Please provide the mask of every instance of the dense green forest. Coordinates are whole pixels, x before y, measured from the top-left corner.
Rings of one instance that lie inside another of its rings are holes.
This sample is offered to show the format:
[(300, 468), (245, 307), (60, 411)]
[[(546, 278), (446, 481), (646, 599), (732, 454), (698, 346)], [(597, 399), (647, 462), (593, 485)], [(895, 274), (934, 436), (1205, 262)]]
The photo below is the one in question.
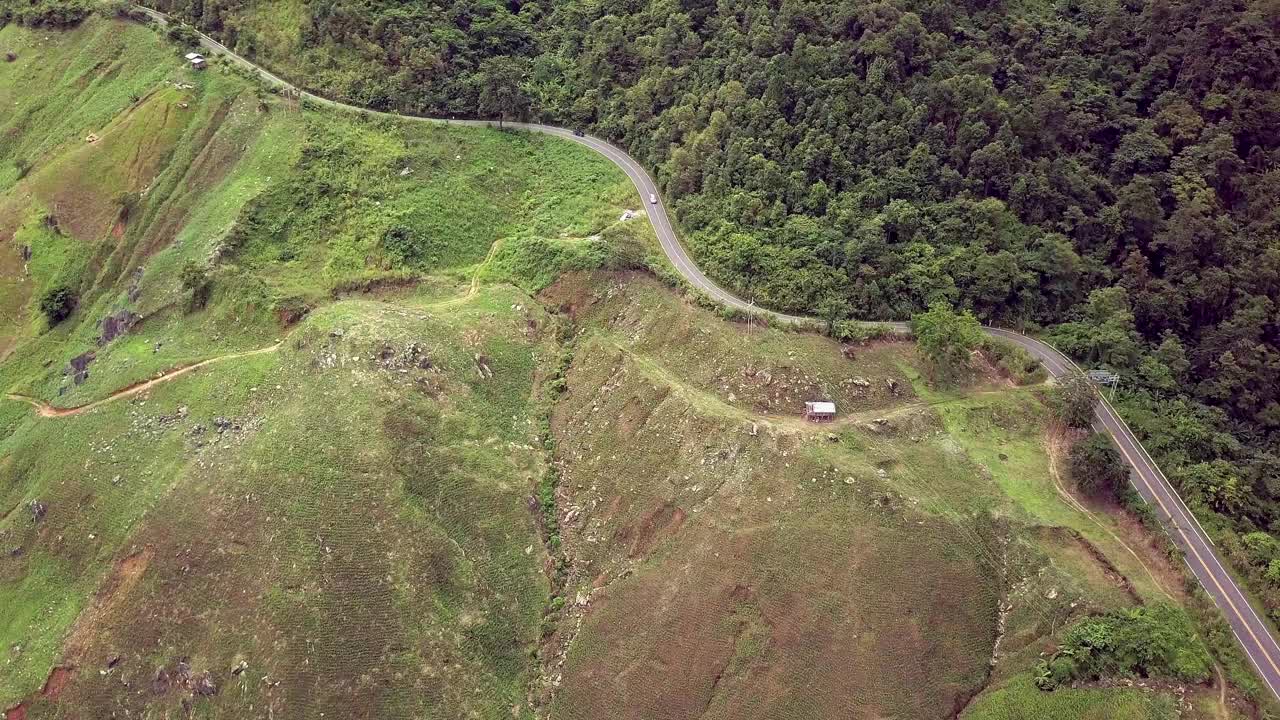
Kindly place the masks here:
[(1280, 548), (1260, 531), (1280, 534), (1280, 156), (1280, 0), (740, 0), (648, 0), (537, 2), (482, 0), (154, 0), (159, 9), (174, 12), (312, 89), (374, 108), (422, 113), (523, 115), (582, 127), (618, 143), (657, 172), (694, 254), (714, 278), (767, 306), (827, 317), (904, 318), (938, 301), (969, 309), (986, 322), (1048, 329), (1049, 336), (1081, 360), (1120, 371), (1125, 412), (1191, 504), (1218, 521), (1215, 533), (1273, 610), (1280, 607)]

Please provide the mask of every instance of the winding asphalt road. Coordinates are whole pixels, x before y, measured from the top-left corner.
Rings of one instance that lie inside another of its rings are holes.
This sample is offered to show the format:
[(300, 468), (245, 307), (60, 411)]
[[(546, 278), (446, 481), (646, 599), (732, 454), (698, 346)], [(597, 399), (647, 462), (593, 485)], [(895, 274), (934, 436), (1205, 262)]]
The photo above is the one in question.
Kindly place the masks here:
[[(1157, 509), (1157, 515), (1183, 554), (1188, 567), (1223, 612), (1247, 656), (1270, 691), (1280, 700), (1280, 645), (1219, 558), (1210, 539), (1179, 495), (1106, 398), (1100, 398), (1093, 424), (1094, 430), (1108, 434), (1131, 468), (1131, 481), (1145, 500)], [(667, 215), (657, 186), (644, 168), (623, 151), (601, 139), (576, 133), (564, 128), (540, 124), (508, 122), (505, 127), (556, 136), (590, 148), (613, 162), (630, 177), (644, 203), (651, 195), (658, 197), (658, 203), (645, 203), (646, 212), (666, 256), (688, 283), (712, 298), (734, 308), (762, 313), (784, 322), (802, 322), (806, 318), (763, 310), (741, 299), (711, 281), (694, 263), (680, 242)], [(261, 77), (266, 83), (289, 91), (316, 104), (344, 111), (431, 123), (495, 128), (495, 121), (430, 118), (372, 111), (331, 100), (300, 89), (235, 53), (203, 33), (199, 40), (205, 49)], [(1055, 378), (1081, 371), (1071, 359), (1046, 343), (1009, 330), (986, 327), (986, 333), (1009, 341), (1033, 354)], [(163, 27), (169, 19), (158, 11), (136, 6)], [(902, 333), (908, 331), (905, 322), (883, 323)]]

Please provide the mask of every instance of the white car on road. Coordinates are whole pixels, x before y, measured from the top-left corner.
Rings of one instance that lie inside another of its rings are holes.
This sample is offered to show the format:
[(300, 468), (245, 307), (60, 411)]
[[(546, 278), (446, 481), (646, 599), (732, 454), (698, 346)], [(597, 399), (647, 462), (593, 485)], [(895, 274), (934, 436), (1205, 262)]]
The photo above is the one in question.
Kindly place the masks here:
[(649, 201), (652, 205), (657, 203), (657, 198), (656, 194), (650, 194), (649, 197)]

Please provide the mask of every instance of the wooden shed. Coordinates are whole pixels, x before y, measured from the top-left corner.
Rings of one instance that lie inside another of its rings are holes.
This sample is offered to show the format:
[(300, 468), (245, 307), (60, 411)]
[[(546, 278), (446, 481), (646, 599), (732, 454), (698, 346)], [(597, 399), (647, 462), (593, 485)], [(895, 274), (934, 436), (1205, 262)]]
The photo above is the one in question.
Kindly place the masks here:
[(805, 419), (811, 422), (830, 422), (834, 420), (836, 415), (836, 407), (834, 403), (829, 401), (810, 401), (805, 403)]

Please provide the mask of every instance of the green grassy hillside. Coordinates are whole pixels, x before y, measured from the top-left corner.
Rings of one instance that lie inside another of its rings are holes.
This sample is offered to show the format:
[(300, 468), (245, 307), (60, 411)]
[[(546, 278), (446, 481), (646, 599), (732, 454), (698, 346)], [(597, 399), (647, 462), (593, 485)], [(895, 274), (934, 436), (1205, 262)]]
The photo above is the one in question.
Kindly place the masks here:
[[(0, 705), (8, 719), (96, 717), (615, 718), (1034, 717), (1230, 717), (1242, 695), (1209, 689), (1209, 675), (1124, 688), (1115, 676), (1043, 693), (1033, 678), (1071, 626), (1091, 616), (1185, 601), (1177, 569), (1130, 516), (1078, 500), (1059, 465), (1071, 438), (1053, 427), (1041, 387), (1015, 388), (992, 370), (970, 387), (942, 394), (923, 381), (914, 345), (899, 340), (844, 348), (821, 336), (732, 324), (643, 270), (656, 245), (644, 219), (618, 219), (641, 202), (620, 171), (577, 145), (514, 133), (378, 121), (296, 107), (217, 65), (202, 74), (186, 69), (179, 50), (140, 26), (94, 17), (69, 32), (0, 27), (0, 49), (18, 56), (0, 68), (0, 181)], [(840, 403), (841, 419), (825, 427), (801, 421), (803, 401), (822, 396)], [(77, 299), (69, 317), (54, 323), (41, 301), (59, 287)], [(1205, 657), (1198, 631), (1184, 640), (1195, 659)]]

